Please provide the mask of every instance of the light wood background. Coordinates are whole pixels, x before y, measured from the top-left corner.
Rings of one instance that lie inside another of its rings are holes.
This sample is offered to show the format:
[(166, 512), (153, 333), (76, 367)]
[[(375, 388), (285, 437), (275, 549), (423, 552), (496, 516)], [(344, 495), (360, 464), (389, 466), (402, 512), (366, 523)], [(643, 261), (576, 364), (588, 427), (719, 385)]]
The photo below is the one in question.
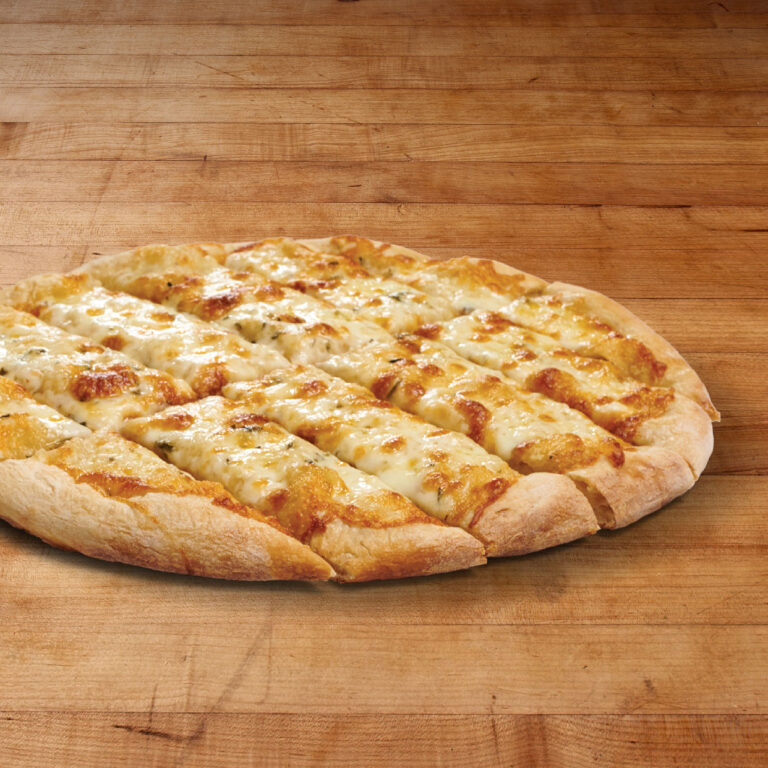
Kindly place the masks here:
[(0, 0), (0, 282), (7, 284), (39, 271), (70, 269), (87, 257), (145, 243), (355, 232), (445, 256), (467, 253), (497, 258), (546, 277), (580, 283), (618, 297), (676, 344), (701, 372), (723, 414), (709, 471), (694, 490), (662, 512), (628, 529), (529, 557), (435, 578), (358, 586), (244, 585), (171, 577), (62, 554), (6, 526), (0, 526), (0, 760), (2, 768), (66, 766), (543, 766), (765, 766), (768, 762), (768, 396), (768, 3), (757, 0), (602, 1), (400, 0), (239, 2), (235, 0)]

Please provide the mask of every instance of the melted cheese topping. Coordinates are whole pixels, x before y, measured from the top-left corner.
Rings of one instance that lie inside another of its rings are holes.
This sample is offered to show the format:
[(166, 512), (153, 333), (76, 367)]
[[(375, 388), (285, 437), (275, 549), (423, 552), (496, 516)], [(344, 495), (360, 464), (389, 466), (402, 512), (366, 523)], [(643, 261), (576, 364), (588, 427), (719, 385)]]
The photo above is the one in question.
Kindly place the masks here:
[(421, 324), (449, 318), (454, 314), (445, 300), (433, 297), (400, 282), (374, 276), (361, 267), (357, 260), (342, 253), (328, 254), (282, 237), (262, 242), (231, 253), (226, 260), (227, 267), (253, 272), (291, 286), (352, 312), (356, 317), (376, 323), (393, 333), (412, 330)]
[(81, 337), (69, 334), (40, 322), (30, 315), (7, 308), (0, 308), (0, 375), (6, 375), (44, 403), (92, 429), (103, 428), (117, 430), (126, 419), (151, 413), (169, 405), (187, 401), (194, 395), (187, 385), (163, 373), (148, 369), (124, 356)]
[(430, 296), (403, 283), (383, 278), (367, 277), (347, 279), (343, 281), (295, 281), (292, 285), (302, 291), (349, 311), (356, 317), (379, 325), (391, 333), (398, 333), (413, 330), (422, 324), (435, 322), (453, 317), (454, 313), (447, 302), (442, 299)]
[(395, 342), (336, 357), (320, 364), (322, 368), (332, 374), (367, 387), (378, 397), (385, 399), (442, 427), (464, 433), (488, 450), (521, 470), (564, 471), (593, 463), (604, 454), (617, 464), (624, 462), (620, 442), (580, 413), (540, 395), (528, 392), (438, 345), (416, 337), (402, 337)]
[(464, 436), (440, 429), (377, 399), (367, 391), (334, 378), (316, 369), (297, 367), (273, 373), (258, 382), (233, 385), (226, 389), (227, 397), (240, 398), (293, 432), (352, 465), (378, 478), (430, 514), (457, 525), (468, 528), (477, 514), (509, 488), (520, 477), (497, 457), (489, 454)]
[(583, 356), (564, 347), (553, 338), (518, 326), (501, 314), (488, 312), (462, 316), (446, 323), (425, 326), (416, 333), (427, 338), (438, 340), (466, 358), (478, 364), (500, 371), (519, 385), (563, 403), (584, 413), (599, 425), (626, 440), (632, 442), (639, 427), (646, 419), (663, 414), (674, 399), (674, 392), (668, 389), (650, 388), (624, 376), (612, 363), (596, 358)]
[(149, 450), (116, 434), (108, 433), (97, 433), (84, 438), (72, 440), (56, 450), (37, 455), (38, 459), (65, 471), (78, 482), (88, 484), (110, 497), (125, 500), (137, 500), (149, 493), (164, 493), (179, 496), (193, 496), (206, 498), (213, 504), (240, 515), (265, 522), (278, 529), (283, 530), (276, 521), (240, 503), (218, 483), (199, 481), (172, 465), (164, 461)]
[(281, 353), (293, 362), (311, 363), (371, 342), (389, 339), (389, 335), (377, 325), (358, 321), (348, 312), (335, 308), (330, 304), (247, 273), (239, 273), (220, 268), (203, 275), (195, 275), (174, 271), (143, 275), (120, 283), (120, 288), (140, 297), (192, 314), (241, 335), (250, 342), (268, 346)]
[(27, 458), (39, 450), (53, 448), (74, 437), (90, 434), (89, 430), (73, 421), (62, 416), (53, 409), (36, 401), (21, 387), (7, 378), (0, 376), (0, 460)]
[(359, 471), (271, 422), (246, 405), (213, 396), (183, 407), (170, 409), (153, 417), (136, 420), (126, 425), (123, 434), (158, 452), (168, 460), (199, 477), (220, 482), (238, 498), (274, 515), (295, 535), (305, 542), (320, 532), (334, 519), (353, 527), (378, 528), (418, 522), (430, 522), (426, 516), (376, 478)]
[(547, 287), (546, 281), (493, 260), (464, 257), (441, 261), (432, 259), (409, 249), (352, 236), (343, 236), (324, 241), (301, 241), (305, 247), (324, 248), (331, 253), (361, 265), (372, 274), (402, 281), (434, 297), (447, 302), (455, 314), (463, 314), (479, 309), (493, 310), (502, 307), (522, 295), (542, 292)]
[(303, 245), (287, 238), (274, 238), (237, 248), (227, 256), (225, 263), (230, 269), (251, 272), (276, 281), (289, 283), (299, 279), (322, 280), (345, 279), (371, 276), (354, 260), (341, 255), (327, 254)]
[(66, 330), (92, 339), (108, 347), (120, 351), (150, 367), (160, 369), (188, 382), (200, 397), (218, 393), (226, 383), (253, 379), (271, 370), (288, 365), (284, 357), (270, 348), (249, 344), (238, 336), (177, 312), (162, 311), (154, 304), (125, 294), (115, 293), (98, 286), (92, 286), (86, 292), (76, 291), (64, 298), (58, 287), (52, 287), (50, 297), (37, 288), (35, 312), (42, 320)]
[(645, 383), (655, 385), (663, 381), (667, 365), (656, 359), (651, 351), (639, 340), (624, 336), (609, 325), (594, 317), (581, 312), (574, 302), (570, 302), (556, 296), (522, 297), (499, 310), (501, 314), (519, 325), (555, 339), (562, 347), (589, 357), (600, 357), (613, 363), (622, 373)]
[(368, 272), (381, 276), (401, 279), (412, 275), (432, 261), (424, 255), (412, 250), (373, 241), (357, 236), (346, 235), (334, 237), (324, 240), (304, 240), (298, 241), (307, 248), (344, 257), (365, 268)]
[(98, 259), (84, 265), (78, 272), (85, 272), (97, 278), (103, 285), (113, 290), (121, 290), (121, 286), (143, 274), (174, 269), (191, 273), (205, 273), (219, 267), (217, 257), (221, 259), (226, 252), (226, 247), (216, 244), (192, 244), (179, 246), (153, 245), (143, 247), (127, 252)]
[(377, 325), (356, 320), (346, 312), (295, 291), (287, 291), (282, 299), (269, 303), (245, 303), (235, 308), (225, 316), (219, 319), (219, 324), (253, 342), (270, 346), (279, 351), (293, 362), (301, 364), (313, 364), (330, 356), (374, 342), (386, 340), (390, 336)]
[(439, 297), (448, 303), (455, 314), (464, 314), (480, 309), (492, 310), (501, 308), (522, 295), (543, 291), (546, 286), (546, 282), (491, 260), (463, 257), (448, 260), (431, 262), (408, 279), (408, 283), (434, 297)]

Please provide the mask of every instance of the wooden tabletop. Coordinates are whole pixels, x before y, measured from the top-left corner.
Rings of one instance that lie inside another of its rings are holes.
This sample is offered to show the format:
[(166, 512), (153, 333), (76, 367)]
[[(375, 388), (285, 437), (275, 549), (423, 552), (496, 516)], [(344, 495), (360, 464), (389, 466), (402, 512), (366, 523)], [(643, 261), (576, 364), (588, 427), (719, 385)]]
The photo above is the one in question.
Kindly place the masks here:
[(233, 2), (229, 0), (0, 0), (0, 284), (42, 271), (70, 269), (91, 256), (145, 243), (356, 233), (413, 247), (438, 257), (468, 254), (497, 258), (542, 276), (583, 284), (621, 300), (675, 344), (701, 373), (723, 415), (708, 472), (687, 496), (628, 529), (530, 556), (441, 577), (357, 586), (223, 583), (164, 575), (64, 554), (0, 523), (0, 764), (4, 768), (65, 766), (500, 766), (765, 766), (768, 762), (768, 341), (768, 4), (755, 0), (679, 0), (664, 14), (649, 0), (610, 3), (587, 0), (402, 0)]

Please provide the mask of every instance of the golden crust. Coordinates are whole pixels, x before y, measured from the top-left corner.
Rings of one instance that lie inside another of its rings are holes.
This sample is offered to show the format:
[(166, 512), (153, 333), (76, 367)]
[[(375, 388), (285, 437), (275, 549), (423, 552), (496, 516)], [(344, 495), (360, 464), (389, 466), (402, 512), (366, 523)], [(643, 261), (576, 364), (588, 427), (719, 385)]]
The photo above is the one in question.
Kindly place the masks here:
[(495, 557), (526, 554), (569, 542), (594, 533), (600, 528), (589, 502), (569, 478), (549, 473), (534, 473), (521, 478), (505, 492), (503, 496), (488, 506), (470, 528), (470, 532), (485, 542), (487, 554)]
[[(379, 475), (402, 493), (408, 494), (432, 515), (460, 526), (482, 540), (490, 555), (520, 554), (567, 541), (594, 532), (598, 527), (588, 502), (568, 478), (551, 474), (517, 475), (500, 459), (487, 454), (465, 436), (434, 429), (418, 418), (382, 403), (367, 390), (316, 370), (297, 367), (253, 383), (228, 387), (225, 394), (234, 399), (244, 399), (254, 408), (282, 422), (286, 428), (298, 433), (363, 469)], [(403, 459), (409, 455), (409, 444), (418, 443), (418, 462), (409, 461), (394, 480), (390, 473), (393, 467), (403, 467)], [(385, 471), (371, 461), (371, 453), (391, 457)], [(437, 502), (418, 493), (433, 484), (439, 488)], [(398, 436), (393, 440), (382, 440), (386, 428), (394, 427)], [(487, 458), (491, 467), (472, 462), (481, 454)], [(449, 513), (440, 505), (451, 499), (455, 502)], [(377, 414), (381, 420), (371, 419), (371, 413)]]
[(639, 445), (655, 446), (668, 449), (682, 457), (687, 463), (697, 479), (703, 473), (713, 449), (713, 433), (712, 422), (708, 414), (694, 401), (681, 395), (676, 395), (663, 415), (648, 419), (641, 424), (637, 431), (634, 442)]
[[(626, 335), (635, 337), (644, 343), (659, 360), (667, 365), (666, 375), (661, 384), (665, 386), (674, 386), (676, 390), (694, 400), (715, 420), (719, 420), (719, 414), (712, 403), (706, 388), (698, 376), (674, 347), (624, 306), (595, 291), (562, 282), (547, 283), (539, 278), (499, 262), (491, 262), (498, 274), (521, 279), (521, 293), (536, 293), (543, 292), (549, 295), (559, 295), (572, 300), (580, 300), (585, 308)], [(432, 263), (426, 256), (410, 249), (353, 236), (341, 236), (316, 239), (300, 240), (302, 244), (312, 248), (360, 255), (361, 264), (375, 273), (380, 273), (389, 259), (401, 268), (390, 272), (392, 277), (418, 275)], [(453, 262), (481, 263), (487, 260), (465, 258), (443, 262), (446, 266)]]
[[(209, 488), (200, 493), (179, 493), (149, 484), (142, 494), (121, 493), (86, 474), (74, 477), (70, 465), (62, 465), (56, 451), (42, 452), (31, 458), (0, 462), (0, 514), (8, 523), (25, 530), (59, 548), (77, 551), (92, 557), (171, 572), (218, 578), (245, 580), (291, 579), (325, 580), (334, 575), (330, 566), (306, 547), (258, 515), (235, 511), (220, 503), (225, 496), (222, 488), (213, 499)], [(88, 438), (78, 438), (81, 450), (125, 449), (130, 453), (143, 449), (118, 445), (119, 437), (94, 435)], [(115, 454), (111, 472), (119, 475), (121, 454)], [(147, 451), (147, 462), (160, 461)], [(189, 491), (192, 480), (181, 481)], [(163, 467), (162, 472), (171, 472), (172, 468)], [(125, 477), (136, 480), (131, 473)]]
[(486, 563), (483, 544), (460, 529), (438, 524), (433, 521), (398, 527), (352, 529), (335, 520), (323, 532), (323, 555), (336, 566), (338, 580), (355, 582), (423, 576), (474, 567)]
[(642, 447), (625, 453), (625, 463), (618, 469), (603, 459), (590, 466), (569, 471), (567, 475), (583, 486), (582, 490), (592, 502), (601, 527), (610, 529), (623, 527), (657, 510), (692, 487), (695, 479), (689, 466), (680, 456), (663, 448), (651, 447)]
[(663, 379), (658, 383), (662, 386), (674, 387), (676, 391), (688, 397), (701, 406), (713, 421), (719, 421), (720, 415), (713, 405), (705, 386), (697, 374), (674, 347), (624, 306), (602, 294), (592, 290), (561, 282), (554, 282), (549, 285), (544, 293), (560, 297), (602, 320), (623, 334), (638, 339), (649, 349), (658, 360), (667, 366)]

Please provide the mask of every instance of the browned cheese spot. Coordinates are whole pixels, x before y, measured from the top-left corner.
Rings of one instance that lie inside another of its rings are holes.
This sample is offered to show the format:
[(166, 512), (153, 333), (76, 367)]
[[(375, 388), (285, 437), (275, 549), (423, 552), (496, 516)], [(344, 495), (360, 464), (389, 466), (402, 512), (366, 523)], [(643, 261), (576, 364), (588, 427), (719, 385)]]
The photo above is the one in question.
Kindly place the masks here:
[(125, 338), (119, 334), (111, 334), (101, 340), (101, 344), (104, 346), (114, 350), (119, 351), (123, 349), (126, 343)]
[(223, 362), (214, 362), (202, 366), (195, 376), (192, 382), (192, 388), (200, 398), (220, 394), (222, 388), (229, 383), (229, 379), (227, 367)]
[(486, 425), (490, 417), (490, 412), (485, 406), (478, 402), (473, 400), (461, 397), (456, 397), (455, 402), (456, 407), (467, 423), (468, 429), (467, 433), (469, 437), (477, 443), (482, 445), (484, 438)]
[(139, 382), (138, 375), (124, 364), (118, 362), (110, 367), (85, 371), (78, 375), (70, 384), (70, 391), (78, 401), (85, 402), (100, 398), (106, 398), (119, 395), (137, 386)]
[(429, 339), (434, 339), (438, 338), (442, 329), (440, 324), (435, 323), (424, 325), (414, 331), (414, 334)]
[(251, 430), (262, 427), (270, 423), (269, 419), (261, 415), (254, 413), (244, 413), (235, 415), (228, 421), (227, 426), (232, 429), (239, 430)]
[(308, 381), (304, 381), (300, 386), (298, 392), (300, 397), (315, 397), (326, 392), (328, 388), (326, 383), (320, 380), (312, 380)]

